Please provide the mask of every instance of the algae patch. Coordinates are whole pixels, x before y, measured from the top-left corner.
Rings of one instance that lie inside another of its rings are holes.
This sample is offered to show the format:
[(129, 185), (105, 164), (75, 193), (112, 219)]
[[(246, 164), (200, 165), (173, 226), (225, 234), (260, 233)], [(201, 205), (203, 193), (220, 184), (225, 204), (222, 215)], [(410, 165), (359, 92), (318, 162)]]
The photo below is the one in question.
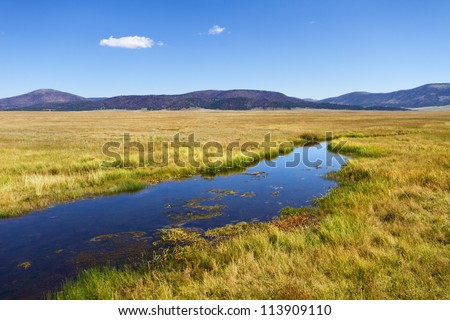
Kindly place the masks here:
[(90, 242), (98, 242), (114, 238), (125, 236), (130, 236), (133, 238), (140, 238), (147, 234), (145, 233), (147, 232), (137, 231), (133, 231), (129, 232), (122, 232), (113, 234), (109, 234), (101, 235), (94, 237), (90, 239)]
[(212, 189), (208, 191), (210, 192), (208, 193), (212, 193), (222, 195), (235, 195), (238, 193), (234, 190), (222, 190)]
[[(177, 205), (171, 205), (166, 206), (166, 209), (172, 209), (165, 214), (170, 218), (170, 219), (178, 223), (184, 223), (188, 221), (195, 220), (208, 219), (222, 215), (222, 210), (228, 207), (222, 204), (216, 204), (204, 203), (212, 200), (207, 198), (197, 197), (184, 202), (184, 203)], [(221, 200), (216, 197), (214, 200)]]
[(249, 198), (247, 197), (252, 197), (256, 196), (256, 194), (252, 192), (246, 192), (242, 194), (241, 193), (241, 197), (245, 197)]
[(32, 263), (28, 261), (24, 261), (26, 262), (23, 262), (17, 265), (17, 268), (23, 269), (24, 270), (29, 269), (32, 265)]

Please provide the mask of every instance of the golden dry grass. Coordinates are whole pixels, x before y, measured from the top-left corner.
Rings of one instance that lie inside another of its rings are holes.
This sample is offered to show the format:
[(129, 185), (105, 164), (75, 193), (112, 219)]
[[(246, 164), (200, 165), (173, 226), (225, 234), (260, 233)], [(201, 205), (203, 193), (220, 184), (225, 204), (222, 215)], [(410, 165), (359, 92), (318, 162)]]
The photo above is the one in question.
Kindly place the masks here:
[(184, 135), (195, 132), (199, 141), (214, 140), (224, 144), (231, 141), (262, 140), (264, 133), (271, 132), (276, 141), (297, 139), (305, 134), (324, 137), (325, 131), (332, 131), (336, 137), (331, 146), (337, 145), (340, 139), (349, 141), (341, 151), (353, 154), (350, 163), (334, 176), (341, 185), (319, 201), (320, 207), (314, 213), (314, 223), (304, 227), (304, 217), (290, 216), (280, 222), (232, 227), (209, 231), (218, 238), (214, 242), (198, 241), (178, 248), (161, 263), (139, 268), (106, 268), (89, 270), (79, 276), (77, 281), (66, 284), (56, 297), (68, 299), (245, 299), (449, 299), (450, 267), (450, 152), (450, 113), (404, 112), (290, 111), (216, 112), (212, 111), (146, 112), (104, 111), (80, 113), (47, 113), (3, 112), (0, 116), (0, 206), (3, 216), (17, 215), (56, 202), (79, 198), (85, 195), (136, 189), (148, 183), (185, 176), (197, 172), (193, 167), (182, 170), (173, 166), (165, 168), (102, 168), (101, 144), (119, 138), (124, 131), (141, 141), (147, 141), (150, 135), (157, 140), (169, 139), (178, 131)]

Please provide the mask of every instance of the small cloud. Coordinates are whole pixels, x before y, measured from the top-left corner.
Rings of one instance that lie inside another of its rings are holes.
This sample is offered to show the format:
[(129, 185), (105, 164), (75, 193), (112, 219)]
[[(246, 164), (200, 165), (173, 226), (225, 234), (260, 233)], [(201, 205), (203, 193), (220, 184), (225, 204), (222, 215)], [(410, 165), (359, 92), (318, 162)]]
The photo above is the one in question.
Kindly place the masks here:
[(164, 46), (164, 42), (161, 41), (157, 41), (156, 45), (159, 46)]
[(99, 42), (101, 46), (115, 47), (131, 49), (150, 48), (154, 45), (154, 41), (148, 37), (132, 36), (123, 37), (119, 38), (115, 38), (112, 36), (107, 39), (103, 39)]
[(209, 29), (208, 34), (211, 35), (215, 35), (220, 34), (224, 32), (226, 28), (225, 27), (221, 27), (218, 25), (214, 25), (213, 27)]
[(308, 23), (312, 24), (315, 24), (315, 21), (313, 20)]

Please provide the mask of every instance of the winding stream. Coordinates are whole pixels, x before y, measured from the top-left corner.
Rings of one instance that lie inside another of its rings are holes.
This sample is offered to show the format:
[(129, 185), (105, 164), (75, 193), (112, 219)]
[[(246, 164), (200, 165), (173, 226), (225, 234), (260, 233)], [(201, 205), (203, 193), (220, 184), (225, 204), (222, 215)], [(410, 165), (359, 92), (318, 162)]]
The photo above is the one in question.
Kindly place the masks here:
[[(266, 221), (276, 218), (281, 208), (288, 206), (296, 207), (310, 205), (313, 198), (326, 194), (337, 183), (324, 177), (330, 171), (338, 170), (345, 158), (327, 151), (326, 142), (314, 146), (295, 148), (293, 152), (273, 160), (274, 167), (263, 161), (241, 173), (217, 176), (213, 178), (197, 176), (185, 180), (162, 182), (135, 193), (101, 197), (62, 204), (17, 218), (0, 220), (0, 299), (35, 299), (44, 298), (47, 292), (57, 289), (65, 279), (73, 277), (82, 270), (93, 265), (122, 264), (139, 258), (143, 252), (150, 252), (157, 230), (169, 227), (197, 228), (203, 230), (243, 221)], [(302, 161), (291, 168), (285, 165), (299, 158), (304, 159), (306, 153), (310, 162), (323, 162), (307, 165)]]

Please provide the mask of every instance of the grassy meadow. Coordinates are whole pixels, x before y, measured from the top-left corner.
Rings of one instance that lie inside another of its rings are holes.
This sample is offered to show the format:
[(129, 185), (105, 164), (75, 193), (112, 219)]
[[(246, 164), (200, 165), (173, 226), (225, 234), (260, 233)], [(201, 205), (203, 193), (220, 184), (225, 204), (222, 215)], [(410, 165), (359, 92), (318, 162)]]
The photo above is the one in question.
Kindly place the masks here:
[(285, 208), (279, 221), (231, 226), (207, 231), (211, 239), (207, 241), (192, 232), (176, 229), (167, 233), (167, 239), (175, 243), (181, 239), (184, 243), (137, 267), (91, 269), (80, 274), (77, 280), (66, 283), (53, 297), (61, 299), (450, 299), (450, 263), (450, 112), (364, 112), (311, 110), (234, 112), (236, 111), (185, 111), (137, 112), (115, 111), (81, 112), (1, 112), (0, 117), (0, 216), (4, 218), (16, 216), (57, 203), (93, 195), (137, 190), (150, 183), (192, 175), (206, 168), (155, 167), (150, 164), (143, 168), (137, 168), (137, 156), (133, 155), (131, 168), (102, 166), (102, 145), (109, 141), (120, 141), (124, 132), (130, 133), (133, 140), (145, 142), (170, 140), (179, 131), (184, 139), (190, 133), (195, 133), (198, 142), (215, 141), (224, 144), (234, 141), (262, 141), (264, 134), (270, 131), (274, 141), (301, 141), (309, 137), (324, 138), (326, 131), (332, 131), (335, 139), (330, 144), (331, 150), (342, 141), (348, 141), (340, 151), (352, 156), (347, 166), (332, 176), (339, 182), (339, 187), (317, 201), (317, 208)]

